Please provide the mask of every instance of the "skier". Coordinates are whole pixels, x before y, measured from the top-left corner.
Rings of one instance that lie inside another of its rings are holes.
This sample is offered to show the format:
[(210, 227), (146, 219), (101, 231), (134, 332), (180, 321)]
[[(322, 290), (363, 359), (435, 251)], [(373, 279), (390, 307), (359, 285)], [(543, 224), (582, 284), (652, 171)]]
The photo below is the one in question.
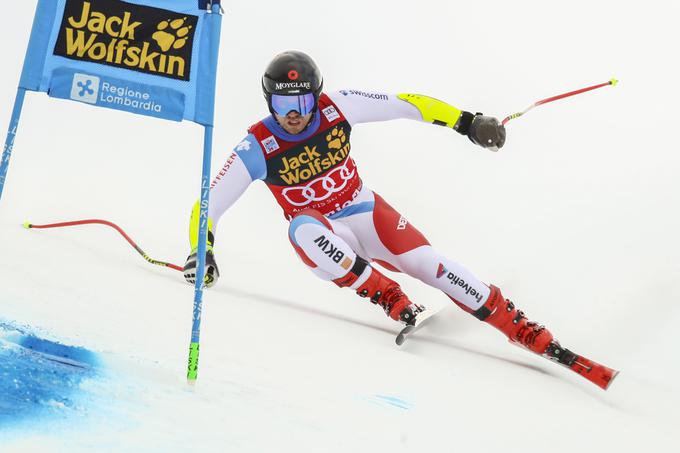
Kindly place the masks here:
[[(382, 308), (392, 320), (412, 325), (425, 307), (409, 300), (398, 284), (374, 267), (372, 263), (377, 263), (388, 270), (402, 272), (442, 291), (461, 308), (503, 332), (510, 341), (542, 355), (553, 343), (553, 335), (544, 327), (532, 322), (508, 300), (504, 299), (498, 287), (483, 283), (464, 267), (435, 250), (420, 232), (381, 197), (364, 184), (350, 155), (350, 134), (355, 124), (403, 118), (427, 122), (451, 128), (483, 148), (496, 151), (505, 144), (505, 129), (496, 118), (467, 112), (433, 98), (417, 94), (388, 94), (351, 90), (322, 93), (323, 81), (318, 67), (308, 55), (298, 51), (287, 51), (276, 56), (267, 67), (262, 79), (262, 87), (271, 115), (250, 127), (247, 135), (235, 148), (211, 184), (205, 283), (207, 287), (214, 285), (219, 275), (214, 253), (215, 230), (220, 217), (244, 192), (254, 180), (263, 180), (274, 196), (290, 222), (288, 234), (291, 243), (302, 260), (318, 277), (349, 288)], [(190, 225), (191, 252), (184, 267), (184, 277), (194, 285), (197, 259), (199, 203), (193, 209)]]

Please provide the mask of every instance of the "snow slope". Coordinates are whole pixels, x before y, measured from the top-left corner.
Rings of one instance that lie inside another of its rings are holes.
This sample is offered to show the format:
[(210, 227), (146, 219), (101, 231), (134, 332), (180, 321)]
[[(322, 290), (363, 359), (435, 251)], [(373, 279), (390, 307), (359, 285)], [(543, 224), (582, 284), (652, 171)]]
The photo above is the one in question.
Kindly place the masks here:
[[(189, 209), (198, 195), (202, 136), (198, 126), (158, 121), (29, 94), (0, 206), (0, 451), (223, 452), (452, 451), (517, 452), (537, 447), (549, 451), (672, 451), (677, 442), (680, 396), (678, 252), (680, 161), (672, 122), (678, 100), (675, 22), (680, 6), (667, 1), (650, 1), (644, 10), (609, 0), (593, 3), (578, 0), (565, 5), (534, 1), (465, 3), (433, 1), (317, 2), (307, 7), (268, 1), (226, 2), (213, 168), (217, 171), (229, 150), (243, 137), (246, 127), (266, 113), (259, 86), (260, 71), (277, 51), (299, 47), (314, 56), (324, 72), (326, 88), (424, 92), (464, 108), (502, 117), (542, 98), (617, 77), (621, 84), (541, 107), (508, 124), (508, 143), (498, 154), (482, 151), (450, 130), (406, 121), (358, 126), (353, 134), (353, 153), (365, 181), (412, 221), (436, 247), (500, 288), (533, 318), (547, 325), (566, 347), (622, 371), (607, 393), (554, 364), (507, 344), (499, 333), (463, 313), (438, 292), (403, 276), (395, 276), (413, 300), (446, 310), (401, 349), (393, 345), (398, 326), (364, 300), (315, 278), (300, 262), (286, 239), (286, 223), (264, 185), (254, 184), (218, 226), (216, 252), (223, 278), (205, 295), (198, 385), (189, 389), (184, 380), (190, 332), (193, 291), (178, 272), (146, 264), (114, 231), (98, 226), (39, 231), (20, 228), (24, 221), (39, 223), (100, 217), (119, 223), (151, 257), (182, 264), (188, 251), (186, 234)], [(10, 2), (3, 8), (9, 20), (1, 29), (0, 124), (7, 124), (32, 19), (35, 2)], [(77, 348), (93, 358), (82, 371), (44, 359), (17, 346), (17, 335)]]

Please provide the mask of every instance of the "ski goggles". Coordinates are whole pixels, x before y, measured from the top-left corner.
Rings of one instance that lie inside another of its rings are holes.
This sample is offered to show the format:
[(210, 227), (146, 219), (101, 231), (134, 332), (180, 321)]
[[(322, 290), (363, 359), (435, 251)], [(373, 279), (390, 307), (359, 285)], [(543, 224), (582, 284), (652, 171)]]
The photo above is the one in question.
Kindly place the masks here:
[(290, 111), (295, 111), (303, 116), (313, 112), (316, 107), (316, 100), (313, 93), (310, 93), (302, 95), (283, 95), (271, 94), (271, 108), (277, 115), (286, 116)]

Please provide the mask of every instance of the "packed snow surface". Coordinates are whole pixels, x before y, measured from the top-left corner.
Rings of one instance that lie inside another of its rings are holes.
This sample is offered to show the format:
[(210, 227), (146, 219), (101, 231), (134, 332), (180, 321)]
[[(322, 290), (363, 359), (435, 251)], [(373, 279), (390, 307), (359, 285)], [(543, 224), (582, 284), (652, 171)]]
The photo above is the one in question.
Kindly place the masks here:
[[(620, 84), (539, 107), (507, 125), (508, 143), (498, 154), (482, 150), (449, 129), (408, 121), (360, 125), (353, 132), (353, 154), (365, 182), (421, 230), (435, 247), (503, 290), (529, 317), (547, 325), (564, 346), (622, 372), (606, 392), (562, 367), (508, 344), (498, 332), (464, 313), (440, 293), (405, 276), (392, 274), (413, 300), (443, 311), (399, 349), (393, 342), (399, 326), (364, 299), (316, 278), (304, 267), (288, 243), (285, 219), (264, 186), (256, 183), (219, 223), (215, 250), (222, 277), (204, 296), (199, 379), (193, 388), (185, 380), (194, 290), (177, 271), (148, 264), (114, 231), (101, 225), (30, 231), (20, 226), (98, 217), (118, 223), (152, 258), (182, 264), (188, 252), (187, 227), (191, 206), (199, 194), (202, 141), (201, 127), (133, 116), (29, 93), (0, 206), (0, 446), (1, 452), (215, 452), (480, 451), (484, 452), (673, 451), (680, 414), (679, 302), (680, 160), (673, 124), (680, 99), (672, 84), (680, 77), (675, 48), (680, 5), (653, 1), (644, 9), (611, 0), (599, 2), (419, 2), (350, 0), (342, 2), (316, 2), (308, 8), (277, 1), (226, 2), (218, 88), (213, 173), (219, 169), (248, 126), (267, 114), (258, 83), (263, 69), (273, 54), (291, 47), (307, 51), (322, 67), (326, 88), (425, 93), (471, 111), (502, 117), (552, 95), (617, 78)], [(7, 125), (36, 4), (5, 1), (1, 31), (0, 123)]]

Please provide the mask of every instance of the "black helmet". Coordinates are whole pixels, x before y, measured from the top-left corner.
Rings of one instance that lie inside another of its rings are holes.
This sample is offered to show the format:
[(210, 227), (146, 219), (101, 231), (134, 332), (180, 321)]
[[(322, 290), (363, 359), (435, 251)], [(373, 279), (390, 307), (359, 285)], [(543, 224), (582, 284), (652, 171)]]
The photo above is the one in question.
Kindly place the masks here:
[[(290, 108), (297, 111), (301, 114), (317, 111), (318, 99), (323, 87), (323, 81), (320, 70), (313, 60), (305, 53), (298, 51), (286, 51), (276, 56), (268, 65), (262, 78), (262, 88), (271, 114), (278, 113), (285, 117), (289, 110), (283, 113), (281, 109), (288, 108), (291, 104), (294, 99), (299, 107)], [(285, 107), (277, 102), (277, 100), (286, 100)]]

